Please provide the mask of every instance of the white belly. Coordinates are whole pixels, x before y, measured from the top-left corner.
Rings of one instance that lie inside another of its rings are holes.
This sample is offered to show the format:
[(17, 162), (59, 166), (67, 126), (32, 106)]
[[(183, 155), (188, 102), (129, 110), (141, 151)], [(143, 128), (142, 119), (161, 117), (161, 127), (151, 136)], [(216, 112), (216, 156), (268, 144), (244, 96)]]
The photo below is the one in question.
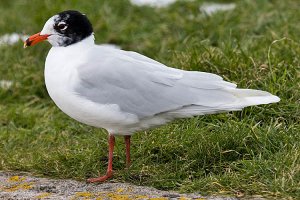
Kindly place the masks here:
[[(80, 56), (76, 56), (72, 55), (73, 59), (67, 59), (66, 56), (67, 56), (66, 52), (61, 52), (63, 48), (59, 47), (60, 48), (53, 48), (50, 50), (46, 60), (45, 71), (45, 79), (46, 87), (50, 96), (57, 106), (65, 113), (74, 119), (85, 124), (106, 129), (112, 134), (131, 134), (132, 125), (138, 122), (137, 116), (127, 113), (121, 112), (118, 105), (114, 104), (101, 104), (93, 102), (84, 97), (80, 96), (74, 92), (74, 89), (80, 82), (76, 67), (80, 61)], [(64, 54), (64, 57), (60, 56)]]

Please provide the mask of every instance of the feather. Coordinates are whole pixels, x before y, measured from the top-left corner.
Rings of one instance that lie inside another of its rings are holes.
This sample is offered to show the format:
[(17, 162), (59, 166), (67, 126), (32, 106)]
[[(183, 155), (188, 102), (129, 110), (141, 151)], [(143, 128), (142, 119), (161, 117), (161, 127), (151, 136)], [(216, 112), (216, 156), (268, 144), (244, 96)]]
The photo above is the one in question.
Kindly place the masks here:
[(239, 110), (247, 106), (275, 102), (279, 99), (266, 92), (255, 90), (250, 90), (236, 89), (236, 85), (225, 81), (219, 76), (214, 74), (202, 72), (185, 71), (178, 69), (170, 68), (160, 63), (135, 52), (129, 52), (113, 49), (102, 51), (102, 47), (96, 46), (86, 53), (86, 59), (83, 65), (77, 67), (79, 77), (81, 81), (75, 88), (76, 93), (82, 97), (99, 104), (117, 104), (122, 112), (130, 113), (135, 115), (141, 120), (154, 116), (161, 115), (169, 118), (188, 117), (198, 115), (208, 114), (233, 110)]

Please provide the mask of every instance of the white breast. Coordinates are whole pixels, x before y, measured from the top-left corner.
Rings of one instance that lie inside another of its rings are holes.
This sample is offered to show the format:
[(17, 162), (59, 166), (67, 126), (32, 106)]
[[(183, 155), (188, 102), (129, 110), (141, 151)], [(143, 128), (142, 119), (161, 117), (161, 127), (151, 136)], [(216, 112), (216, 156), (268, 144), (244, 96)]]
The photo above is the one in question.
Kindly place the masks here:
[(100, 104), (90, 101), (74, 92), (75, 85), (80, 84), (80, 80), (77, 69), (78, 66), (83, 66), (84, 62), (82, 48), (70, 47), (53, 47), (49, 52), (46, 60), (45, 69), (45, 81), (48, 92), (50, 96), (57, 106), (66, 114), (78, 121), (92, 126), (106, 128), (111, 134), (130, 134), (128, 128), (139, 121), (136, 116), (121, 112), (118, 105), (114, 104)]

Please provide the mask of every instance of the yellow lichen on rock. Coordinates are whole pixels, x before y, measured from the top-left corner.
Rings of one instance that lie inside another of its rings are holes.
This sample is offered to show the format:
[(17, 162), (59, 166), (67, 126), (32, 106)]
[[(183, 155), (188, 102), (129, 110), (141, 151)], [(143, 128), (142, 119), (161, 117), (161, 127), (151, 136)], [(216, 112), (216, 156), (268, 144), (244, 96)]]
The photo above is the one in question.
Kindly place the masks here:
[(92, 193), (88, 192), (76, 192), (75, 195), (77, 197), (91, 197), (94, 195)]
[(107, 194), (107, 196), (112, 200), (131, 200), (133, 199), (128, 196), (130, 195), (123, 195), (111, 193)]
[(49, 193), (45, 192), (46, 193), (42, 193), (36, 196), (35, 198), (37, 199), (41, 199), (46, 198), (52, 195), (53, 194)]
[(27, 182), (29, 183), (23, 183), (14, 185), (8, 186), (4, 188), (4, 191), (9, 192), (11, 192), (19, 190), (28, 190), (32, 188), (33, 187), (33, 183), (31, 182)]
[(8, 177), (8, 182), (21, 182), (25, 180), (27, 178), (23, 177), (17, 176), (13, 176), (9, 178)]
[(119, 193), (123, 192), (125, 190), (122, 188), (117, 188), (116, 192)]

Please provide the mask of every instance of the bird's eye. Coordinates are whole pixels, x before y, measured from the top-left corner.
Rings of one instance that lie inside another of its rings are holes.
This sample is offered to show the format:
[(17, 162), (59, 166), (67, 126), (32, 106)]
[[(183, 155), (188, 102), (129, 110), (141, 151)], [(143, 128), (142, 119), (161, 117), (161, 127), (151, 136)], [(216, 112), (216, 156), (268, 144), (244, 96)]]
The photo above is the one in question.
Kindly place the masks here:
[(58, 24), (57, 27), (61, 30), (65, 30), (67, 27), (66, 23), (62, 22)]

